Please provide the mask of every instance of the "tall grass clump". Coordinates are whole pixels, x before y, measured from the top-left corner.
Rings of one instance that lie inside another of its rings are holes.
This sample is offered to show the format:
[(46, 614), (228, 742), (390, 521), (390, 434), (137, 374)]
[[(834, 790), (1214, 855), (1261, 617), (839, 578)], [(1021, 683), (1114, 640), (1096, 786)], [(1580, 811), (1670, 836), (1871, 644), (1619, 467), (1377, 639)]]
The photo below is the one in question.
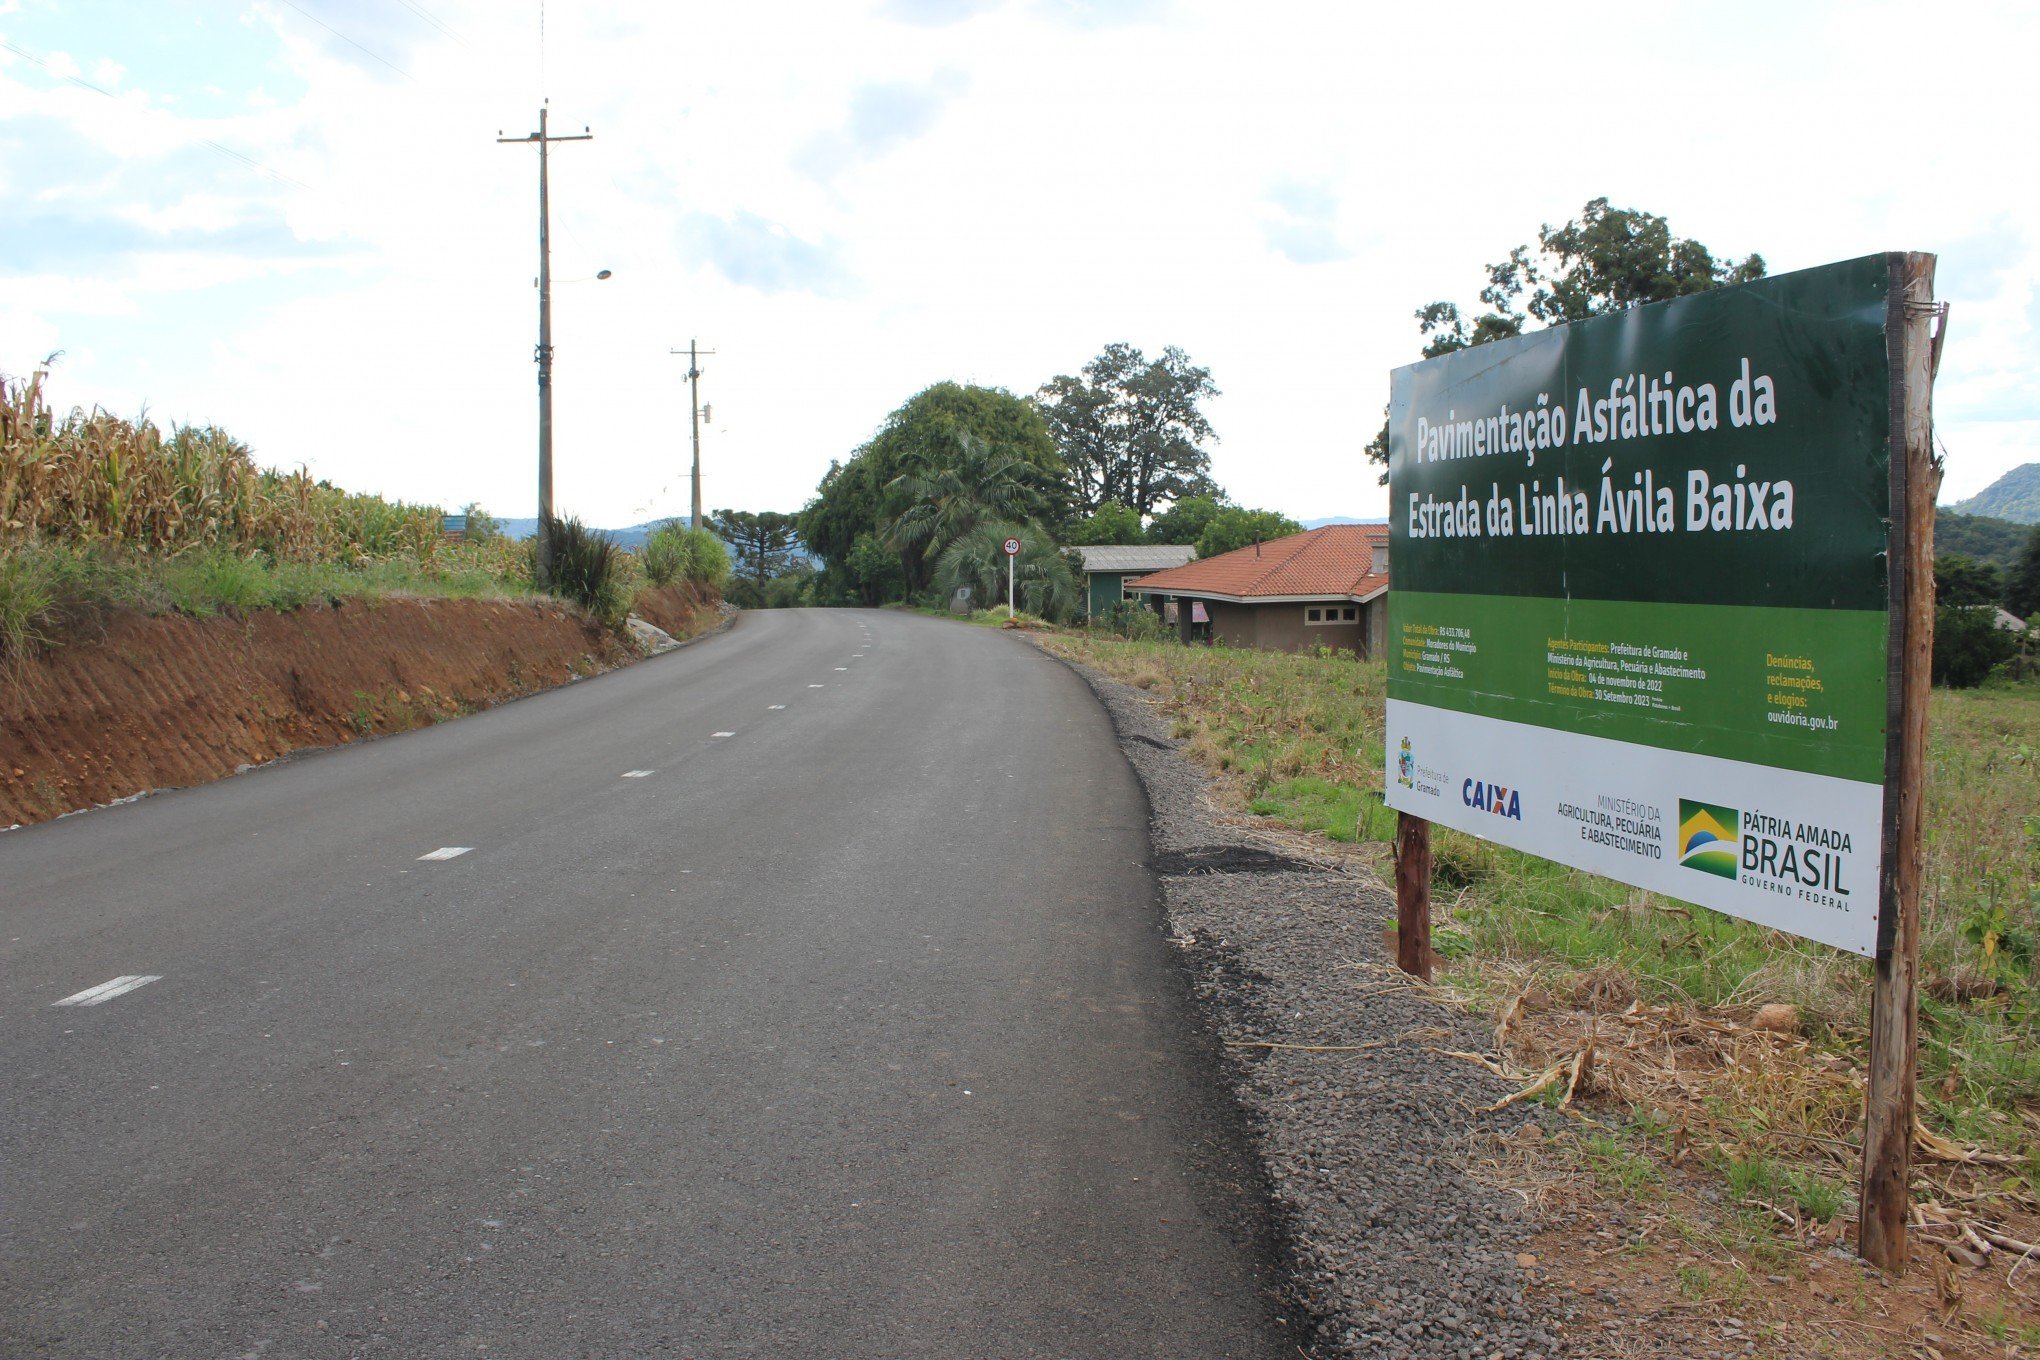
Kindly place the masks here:
[(668, 520), (656, 528), (648, 538), (641, 555), (641, 565), (646, 577), (652, 585), (661, 587), (685, 581), (720, 589), (726, 584), (731, 569), (728, 552), (721, 542), (706, 530), (690, 529), (677, 520)]
[(575, 601), (606, 626), (617, 627), (626, 618), (630, 602), (627, 556), (610, 536), (585, 526), (578, 518), (547, 517), (538, 527), (549, 562), (548, 590), (553, 594)]

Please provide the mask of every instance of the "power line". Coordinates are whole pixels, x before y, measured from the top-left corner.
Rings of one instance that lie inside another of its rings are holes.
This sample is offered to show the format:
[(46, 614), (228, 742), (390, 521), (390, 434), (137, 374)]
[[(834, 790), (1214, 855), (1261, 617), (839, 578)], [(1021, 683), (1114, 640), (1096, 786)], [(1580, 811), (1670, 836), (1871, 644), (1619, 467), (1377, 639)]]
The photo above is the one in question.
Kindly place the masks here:
[(466, 40), (455, 30), (443, 22), (429, 10), (411, 0), (396, 0), (404, 7), (425, 20), (446, 36), (466, 47)]
[[(119, 97), (109, 90), (76, 76), (59, 73), (42, 57), (8, 40), (0, 39), (0, 47), (38, 66), (53, 78), (59, 79), (119, 103)], [(301, 189), (310, 189), (303, 182), (275, 170), (259, 161), (210, 139), (201, 139), (200, 144), (217, 153), (241, 163), (280, 183)]]
[(416, 80), (411, 74), (304, 9), (293, 0), (280, 0), (289, 8), (408, 80)]

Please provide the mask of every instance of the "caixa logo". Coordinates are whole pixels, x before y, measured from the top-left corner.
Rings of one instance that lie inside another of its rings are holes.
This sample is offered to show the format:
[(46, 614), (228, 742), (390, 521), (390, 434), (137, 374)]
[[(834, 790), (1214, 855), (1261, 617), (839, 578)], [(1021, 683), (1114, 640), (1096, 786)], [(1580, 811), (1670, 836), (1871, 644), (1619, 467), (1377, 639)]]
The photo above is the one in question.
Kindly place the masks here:
[(1465, 805), (1476, 810), (1518, 821), (1522, 820), (1519, 790), (1467, 778), (1462, 784), (1462, 800)]

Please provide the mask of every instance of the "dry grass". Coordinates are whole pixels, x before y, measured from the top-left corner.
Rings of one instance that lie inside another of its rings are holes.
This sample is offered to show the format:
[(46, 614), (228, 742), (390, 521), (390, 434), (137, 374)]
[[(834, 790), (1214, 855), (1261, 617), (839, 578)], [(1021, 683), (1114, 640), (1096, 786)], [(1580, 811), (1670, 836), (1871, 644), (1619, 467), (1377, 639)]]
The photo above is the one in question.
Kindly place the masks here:
[[(1475, 1056), (1587, 1119), (1579, 1144), (1609, 1194), (1637, 1195), (1667, 1172), (1694, 1176), (1740, 1217), (1723, 1251), (1762, 1275), (1746, 1258), (1768, 1235), (1811, 1245), (1837, 1240), (1853, 1216), (1866, 1038), (1869, 969), (1856, 957), (1441, 829), (1434, 837), (1441, 988), (1498, 1022), (1492, 1051)], [(1971, 1237), (2030, 1243), (2040, 1221), (2040, 986), (2040, 687), (1935, 693), (1930, 749), (1921, 1059), (1922, 1123), (1915, 1190), (1922, 1209), (1916, 1233), (1965, 1270), (1964, 1249), (2005, 1277), (2006, 1247), (1979, 1254)], [(1148, 692), (1230, 803), (1295, 828), (1350, 842), (1382, 868), (1393, 817), (1381, 808), (1383, 670), (1338, 659), (1060, 635), (1047, 646)], [(2019, 1288), (1995, 1294), (2021, 1327), (2035, 1322), (2036, 1258)], [(1795, 1006), (1797, 1024), (1785, 1034), (1755, 1029), (1754, 1015), (1766, 1002)]]

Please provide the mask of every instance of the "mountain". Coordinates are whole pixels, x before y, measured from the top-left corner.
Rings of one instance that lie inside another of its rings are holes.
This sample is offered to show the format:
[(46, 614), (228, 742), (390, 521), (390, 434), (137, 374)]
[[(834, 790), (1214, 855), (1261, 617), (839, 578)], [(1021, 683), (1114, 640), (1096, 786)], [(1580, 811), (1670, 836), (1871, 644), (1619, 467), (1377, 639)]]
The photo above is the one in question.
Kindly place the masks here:
[[(660, 519), (620, 528), (601, 530), (626, 549), (636, 551), (642, 548), (653, 529), (665, 521)], [(502, 518), (498, 521), (502, 533), (515, 541), (535, 536), (537, 528), (537, 518)]]
[(2022, 524), (2040, 524), (2040, 461), (2014, 468), (1975, 496), (1947, 508), (1963, 514), (1990, 517)]

